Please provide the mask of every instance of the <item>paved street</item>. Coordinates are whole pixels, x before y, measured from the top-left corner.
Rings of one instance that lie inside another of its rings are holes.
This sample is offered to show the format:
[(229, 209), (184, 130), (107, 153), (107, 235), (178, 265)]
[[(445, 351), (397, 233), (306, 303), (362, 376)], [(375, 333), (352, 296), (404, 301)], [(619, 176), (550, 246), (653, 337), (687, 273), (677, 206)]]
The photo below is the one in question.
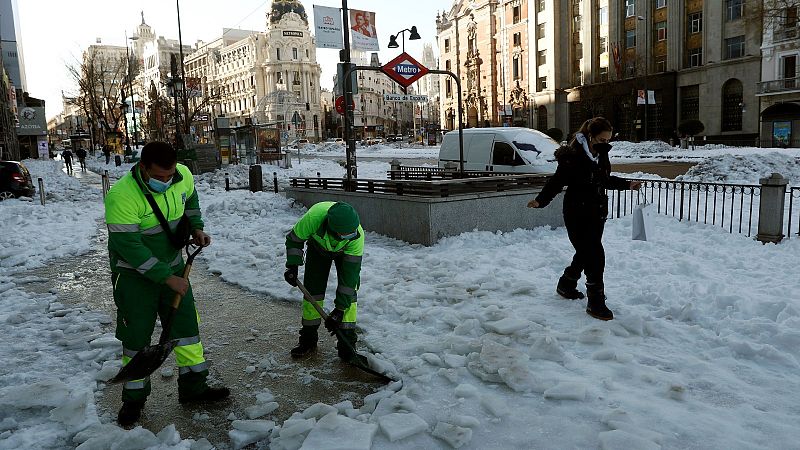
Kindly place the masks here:
[[(156, 433), (172, 422), (183, 437), (205, 437), (224, 448), (229, 441), (227, 432), (230, 428), (229, 414), (233, 413), (237, 418), (245, 418), (244, 410), (255, 403), (255, 394), (265, 389), (272, 390), (280, 407), (269, 418), (283, 421), (293, 413), (319, 402), (333, 404), (350, 399), (358, 408), (364, 396), (381, 387), (374, 378), (339, 362), (335, 349), (335, 339), (322, 332), (320, 352), (308, 360), (297, 362), (289, 357), (288, 350), (296, 344), (300, 318), (300, 302), (271, 298), (250, 292), (223, 281), (217, 276), (210, 273), (202, 260), (198, 260), (192, 271), (191, 278), (201, 319), (201, 337), (208, 352), (212, 376), (232, 388), (232, 400), (212, 408), (201, 406), (181, 406), (177, 400), (177, 369), (172, 377), (162, 377), (158, 372), (152, 377), (153, 391), (140, 424)], [(30, 271), (23, 275), (37, 276), (49, 281), (29, 284), (31, 291), (56, 293), (63, 304), (87, 304), (93, 309), (105, 311), (113, 318), (115, 314), (106, 247), (107, 235), (105, 228), (101, 226), (91, 252), (82, 256), (54, 261), (46, 267)], [(121, 386), (105, 387), (98, 404), (108, 421), (115, 420), (120, 403)], [(76, 177), (87, 183), (100, 185), (100, 176), (91, 172), (81, 173), (76, 172)], [(251, 373), (246, 372), (249, 365), (256, 369)], [(158, 338), (161, 329), (157, 329), (153, 339)], [(264, 270), (284, 270), (278, 267)]]

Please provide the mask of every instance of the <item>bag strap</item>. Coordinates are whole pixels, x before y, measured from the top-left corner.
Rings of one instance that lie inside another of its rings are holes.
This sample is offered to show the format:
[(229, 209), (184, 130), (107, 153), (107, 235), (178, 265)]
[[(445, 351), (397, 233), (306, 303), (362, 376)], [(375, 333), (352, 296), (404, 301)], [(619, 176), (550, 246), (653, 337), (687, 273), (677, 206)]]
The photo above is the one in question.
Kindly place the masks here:
[(143, 190), (143, 194), (150, 205), (154, 213), (162, 228), (167, 235), (168, 239), (175, 247), (180, 248), (184, 247), (184, 243), (178, 242), (178, 238), (172, 231), (166, 219), (155, 200), (152, 194), (140, 179), (136, 177), (135, 169), (136, 165), (133, 166), (131, 170), (133, 178), (135, 179), (137, 183)]

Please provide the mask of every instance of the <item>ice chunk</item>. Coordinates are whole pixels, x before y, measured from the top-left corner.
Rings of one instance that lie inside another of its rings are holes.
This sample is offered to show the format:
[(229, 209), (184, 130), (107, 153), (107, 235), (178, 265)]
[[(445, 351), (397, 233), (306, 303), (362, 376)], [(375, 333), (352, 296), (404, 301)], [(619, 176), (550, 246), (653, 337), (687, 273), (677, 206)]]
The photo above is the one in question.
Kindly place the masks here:
[(581, 331), (578, 336), (577, 341), (586, 344), (591, 344), (600, 345), (604, 344), (606, 339), (610, 334), (610, 332), (608, 328), (595, 325), (586, 328)]
[(117, 450), (137, 450), (160, 445), (159, 439), (150, 431), (139, 426), (121, 435), (110, 448)]
[(551, 388), (547, 389), (544, 393), (544, 398), (554, 400), (578, 400), (583, 401), (586, 397), (586, 387), (584, 384), (575, 382), (562, 382)]
[(370, 423), (365, 423), (339, 415), (331, 413), (321, 419), (304, 440), (301, 450), (370, 450), (378, 426)]
[(88, 391), (65, 402), (58, 407), (50, 411), (50, 418), (64, 424), (71, 429), (83, 423), (87, 418), (87, 410), (88, 404), (92, 399)]
[(233, 429), (228, 432), (228, 435), (231, 441), (231, 444), (234, 450), (240, 449), (246, 446), (268, 438), (271, 431), (271, 429), (264, 431), (245, 431), (237, 429)]
[(201, 438), (191, 444), (190, 450), (213, 450), (215, 447), (205, 438)]
[(506, 385), (513, 390), (517, 392), (543, 392), (540, 382), (536, 380), (531, 371), (527, 368), (525, 364), (520, 364), (516, 363), (507, 368), (502, 368), (498, 370), (498, 374)]
[(92, 348), (111, 348), (115, 349), (117, 348), (121, 349), (122, 347), (121, 341), (119, 341), (113, 334), (109, 334), (100, 337), (89, 342), (89, 346)]
[(373, 422), (377, 421), (379, 417), (387, 414), (401, 412), (412, 412), (416, 410), (416, 403), (405, 395), (400, 394), (396, 394), (392, 396), (382, 399), (372, 414), (370, 421)]
[(10, 406), (22, 409), (26, 409), (36, 407), (56, 407), (65, 402), (69, 395), (70, 391), (68, 387), (63, 382), (56, 380), (44, 380), (32, 384), (12, 386), (0, 389), (0, 406)]
[(245, 372), (247, 373), (251, 373), (255, 372), (256, 368), (255, 366), (250, 365), (245, 368)]
[(555, 336), (546, 335), (538, 338), (536, 340), (529, 350), (529, 356), (534, 359), (540, 359), (558, 362), (563, 362), (566, 354)]
[(524, 329), (529, 326), (529, 322), (524, 320), (513, 318), (505, 318), (500, 320), (492, 322), (487, 322), (483, 323), (483, 327), (487, 330), (504, 335), (508, 335)]
[(389, 390), (383, 390), (367, 395), (364, 399), (364, 405), (359, 409), (363, 413), (372, 413), (375, 409), (379, 401), (394, 394), (394, 392)]
[(2, 432), (15, 429), (18, 425), (16, 421), (13, 417), (7, 417), (0, 421), (0, 432)]
[(164, 427), (156, 436), (162, 444), (169, 445), (178, 445), (181, 441), (180, 434), (178, 433), (174, 424), (171, 424)]
[(480, 421), (476, 418), (471, 416), (463, 415), (453, 415), (448, 421), (448, 422), (461, 427), (476, 428), (480, 426)]
[(247, 432), (267, 432), (271, 431), (275, 424), (275, 422), (268, 420), (234, 420), (231, 424), (234, 429)]
[(459, 384), (455, 389), (455, 393), (456, 397), (463, 398), (467, 398), (476, 397), (479, 393), (478, 389), (474, 386), (469, 384)]
[(421, 418), (417, 415), (412, 413), (393, 413), (381, 417), (378, 421), (381, 429), (391, 442), (399, 440), (427, 430), (429, 425)]
[(454, 448), (460, 448), (469, 442), (472, 437), (472, 430), (469, 428), (465, 428), (444, 422), (438, 422), (435, 427), (433, 432), (431, 434), (435, 437), (442, 439)]
[(112, 361), (107, 361), (103, 363), (102, 367), (95, 376), (95, 380), (99, 381), (106, 382), (113, 378), (119, 371), (121, 367), (121, 362), (118, 360), (114, 360)]
[(338, 412), (336, 408), (332, 406), (322, 403), (316, 403), (310, 407), (305, 410), (302, 414), (303, 417), (307, 419), (310, 418), (318, 419), (332, 412)]
[(279, 437), (286, 438), (306, 433), (312, 429), (316, 423), (316, 419), (310, 418), (308, 419), (304, 419), (286, 420), (283, 425), (279, 433)]
[(354, 408), (352, 401), (348, 400), (332, 405), (332, 406), (337, 409), (338, 413), (342, 414), (346, 414), (348, 411), (352, 411)]
[(488, 394), (484, 394), (481, 399), (481, 404), (488, 412), (496, 417), (501, 417), (509, 414), (510, 412), (507, 402), (496, 396)]
[(174, 374), (174, 368), (172, 367), (163, 367), (160, 371), (161, 376), (164, 378), (169, 378), (173, 376)]
[(464, 367), (466, 363), (467, 358), (465, 356), (461, 355), (445, 354), (443, 359), (444, 363), (447, 367), (452, 368)]
[(660, 450), (661, 446), (644, 438), (619, 430), (602, 432), (598, 435), (601, 449), (606, 450), (628, 449), (647, 450)]
[(437, 355), (433, 353), (423, 353), (423, 354), (419, 356), (429, 364), (436, 366), (442, 366), (443, 362), (441, 358)]
[(256, 419), (263, 416), (271, 413), (276, 410), (279, 406), (277, 402), (269, 402), (262, 404), (257, 404), (246, 408), (245, 413), (248, 419)]
[(267, 389), (262, 392), (258, 393), (256, 396), (256, 402), (260, 404), (272, 402), (275, 400), (274, 394), (272, 394), (270, 390)]

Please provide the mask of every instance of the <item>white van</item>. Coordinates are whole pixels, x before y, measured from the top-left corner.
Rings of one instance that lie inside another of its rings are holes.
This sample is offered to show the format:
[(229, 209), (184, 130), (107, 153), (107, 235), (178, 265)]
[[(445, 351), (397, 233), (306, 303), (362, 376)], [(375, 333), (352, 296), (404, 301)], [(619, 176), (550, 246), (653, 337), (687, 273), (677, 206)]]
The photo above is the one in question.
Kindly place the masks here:
[[(496, 127), (492, 128), (472, 128), (463, 130), (464, 170), (528, 173), (553, 173), (556, 168), (554, 152), (560, 145), (544, 133), (527, 128), (517, 127)], [(456, 129), (445, 134), (439, 153), (439, 167), (444, 168), (447, 163), (459, 164), (459, 133)]]

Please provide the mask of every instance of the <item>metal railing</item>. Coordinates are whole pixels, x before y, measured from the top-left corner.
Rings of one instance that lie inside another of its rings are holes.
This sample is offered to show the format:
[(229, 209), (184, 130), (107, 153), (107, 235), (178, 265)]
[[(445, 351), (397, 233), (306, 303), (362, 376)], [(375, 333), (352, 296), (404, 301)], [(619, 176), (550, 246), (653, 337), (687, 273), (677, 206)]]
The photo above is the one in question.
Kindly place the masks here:
[[(618, 218), (631, 213), (635, 207), (644, 202), (649, 203), (656, 213), (674, 217), (681, 221), (690, 221), (718, 226), (730, 233), (745, 234), (749, 237), (758, 232), (758, 226), (761, 190), (761, 185), (690, 182), (669, 180), (631, 179), (643, 183), (639, 191), (607, 191), (609, 198), (609, 218)], [(800, 187), (787, 187), (784, 209), (789, 211), (784, 217), (784, 235), (788, 238), (792, 236), (793, 224), (798, 223), (795, 235), (800, 235), (800, 210), (793, 200), (800, 197)]]
[(759, 82), (757, 84), (757, 94), (765, 94), (782, 92), (800, 90), (800, 76), (795, 76), (797, 77), (783, 79)]
[(438, 167), (410, 166), (402, 166), (397, 169), (390, 169), (387, 173), (388, 178), (392, 180), (429, 180), (427, 181), (438, 180), (468, 178), (488, 177), (507, 176), (520, 175), (520, 173), (510, 172), (464, 171), (463, 175), (456, 170), (452, 170)]
[[(546, 183), (547, 175), (512, 175), (514, 176), (431, 180), (383, 180), (353, 179), (349, 190), (355, 192), (386, 194), (402, 196), (440, 197), (478, 193), (511, 191), (525, 189), (540, 188)], [(297, 188), (332, 190), (345, 190), (348, 180), (339, 178), (319, 178), (297, 177), (290, 179), (290, 187)]]

